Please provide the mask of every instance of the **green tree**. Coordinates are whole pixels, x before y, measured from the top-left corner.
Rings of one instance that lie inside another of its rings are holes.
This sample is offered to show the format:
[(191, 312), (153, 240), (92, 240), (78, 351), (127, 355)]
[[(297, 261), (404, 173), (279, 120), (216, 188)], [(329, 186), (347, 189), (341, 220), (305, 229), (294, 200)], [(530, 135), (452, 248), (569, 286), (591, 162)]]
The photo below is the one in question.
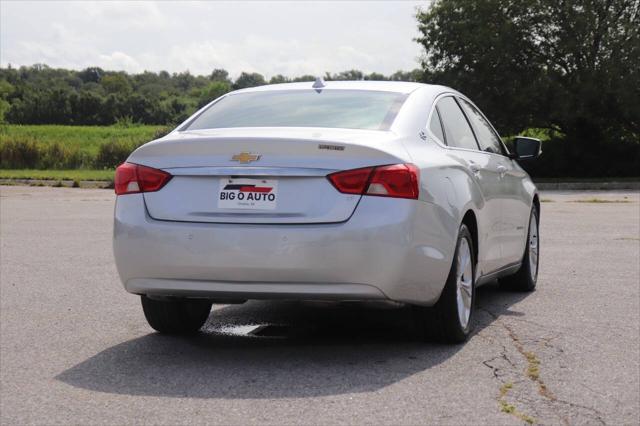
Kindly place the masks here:
[(198, 108), (203, 106), (215, 99), (231, 91), (231, 86), (229, 82), (222, 80), (212, 82), (205, 88), (200, 92), (198, 103)]
[(640, 94), (640, 13), (638, 0), (487, 0), (470, 2), (465, 0), (436, 0), (429, 9), (417, 13), (420, 35), (417, 40), (424, 48), (423, 64), (425, 80), (450, 85), (473, 98), (505, 134), (513, 134), (529, 127), (554, 129), (566, 135), (562, 148), (565, 161), (581, 160), (581, 169), (590, 168), (586, 173), (603, 175), (609, 171), (599, 161), (603, 155), (623, 149), (634, 158), (637, 166), (640, 159), (640, 103), (636, 102)]
[(397, 71), (390, 76), (389, 75), (389, 80), (396, 81), (418, 82), (423, 81), (424, 78), (422, 69), (415, 69), (411, 71), (400, 71), (402, 70)]
[(130, 93), (132, 89), (130, 84), (129, 79), (124, 73), (115, 73), (106, 75), (101, 78), (100, 83), (104, 89), (106, 93), (121, 94), (126, 94)]
[(288, 78), (280, 74), (270, 77), (272, 78), (269, 80), (269, 84), (277, 84), (286, 83), (290, 81)]
[(191, 75), (189, 71), (173, 74), (172, 79), (176, 87), (181, 91), (185, 92), (192, 88), (196, 81), (196, 78), (192, 75)]
[(0, 80), (0, 123), (5, 123), (5, 115), (7, 111), (8, 111), (10, 107), (10, 103), (8, 101), (9, 96), (13, 93), (15, 87), (5, 80)]
[(364, 79), (366, 80), (379, 81), (383, 81), (388, 79), (383, 75), (379, 73), (374, 72), (364, 76)]
[(335, 74), (331, 75), (329, 79), (332, 80), (343, 80), (350, 81), (359, 80), (363, 80), (364, 76), (363, 72), (362, 72), (358, 70), (347, 70), (349, 71), (344, 71), (337, 74)]
[(74, 119), (74, 124), (85, 124), (89, 125), (94, 124), (111, 124), (115, 121), (115, 117), (111, 116), (111, 120), (107, 120), (103, 119), (105, 112), (103, 108), (103, 98), (97, 93), (90, 91), (81, 91), (77, 96), (72, 98), (71, 101), (72, 116)]
[(235, 82), (234, 81), (233, 87), (235, 90), (263, 85), (265, 85), (266, 81), (262, 75), (258, 73), (252, 73), (242, 72)]
[(312, 75), (304, 75), (296, 77), (292, 79), (291, 80), (291, 81), (296, 82), (312, 82), (316, 80), (316, 77)]
[(229, 82), (229, 75), (227, 71), (223, 69), (214, 69), (209, 77), (210, 80), (215, 81), (220, 81)]
[(101, 77), (105, 73), (102, 69), (98, 67), (90, 67), (83, 70), (78, 73), (78, 77), (84, 82), (95, 82), (95, 83), (99, 82)]

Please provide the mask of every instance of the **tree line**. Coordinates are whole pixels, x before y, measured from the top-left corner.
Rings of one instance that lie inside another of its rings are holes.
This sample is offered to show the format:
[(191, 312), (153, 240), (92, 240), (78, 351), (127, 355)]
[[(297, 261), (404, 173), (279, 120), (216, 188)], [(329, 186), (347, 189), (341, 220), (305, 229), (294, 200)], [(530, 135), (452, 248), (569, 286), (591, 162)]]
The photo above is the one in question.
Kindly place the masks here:
[[(16, 124), (110, 125), (122, 121), (145, 124), (171, 125), (181, 122), (196, 110), (212, 100), (230, 91), (259, 85), (291, 82), (314, 81), (316, 76), (304, 75), (292, 78), (276, 75), (267, 80), (262, 74), (243, 72), (234, 80), (229, 77), (229, 73), (223, 69), (214, 69), (208, 76), (196, 75), (186, 72), (171, 74), (165, 71), (130, 74), (120, 71), (108, 71), (94, 66), (80, 71), (51, 68), (41, 63), (31, 66), (0, 68), (0, 122)], [(423, 73), (419, 70), (407, 72), (400, 71), (388, 76), (377, 73), (366, 74), (356, 69), (333, 74), (325, 73), (324, 80), (381, 80), (418, 81)]]

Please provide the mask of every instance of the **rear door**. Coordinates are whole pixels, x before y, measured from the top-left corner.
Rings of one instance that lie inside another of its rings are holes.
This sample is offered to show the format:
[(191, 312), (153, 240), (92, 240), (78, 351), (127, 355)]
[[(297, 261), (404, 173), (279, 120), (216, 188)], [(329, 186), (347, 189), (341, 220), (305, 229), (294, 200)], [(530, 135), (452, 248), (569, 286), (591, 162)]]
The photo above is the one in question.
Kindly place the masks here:
[(501, 212), (502, 216), (500, 231), (503, 261), (504, 266), (520, 261), (524, 252), (524, 243), (528, 230), (529, 206), (529, 196), (523, 185), (524, 171), (507, 156), (507, 151), (493, 127), (476, 107), (464, 99), (460, 98), (460, 102), (472, 125), (478, 139), (481, 149), (489, 155), (496, 161), (499, 174), (499, 190), (501, 194), (502, 204)]
[(484, 198), (479, 206), (478, 218), (479, 226), (479, 245), (480, 249), (478, 262), (479, 266), (478, 274), (490, 273), (502, 266), (502, 259), (500, 233), (502, 215), (499, 162), (495, 157), (480, 151), (479, 146), (473, 131), (466, 117), (455, 98), (450, 95), (439, 100), (436, 105), (444, 128), (444, 136), (446, 143), (451, 150), (451, 155), (463, 163), (464, 167), (468, 170), (472, 180), (479, 187)]

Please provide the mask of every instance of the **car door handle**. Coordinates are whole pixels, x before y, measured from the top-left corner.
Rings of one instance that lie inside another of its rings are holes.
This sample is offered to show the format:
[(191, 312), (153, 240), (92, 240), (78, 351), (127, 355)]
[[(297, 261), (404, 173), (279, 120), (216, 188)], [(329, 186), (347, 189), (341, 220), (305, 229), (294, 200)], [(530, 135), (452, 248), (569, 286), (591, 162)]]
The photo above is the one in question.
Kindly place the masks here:
[(505, 166), (499, 165), (497, 168), (497, 170), (500, 175), (500, 177), (504, 177), (504, 174), (505, 176), (507, 170)]

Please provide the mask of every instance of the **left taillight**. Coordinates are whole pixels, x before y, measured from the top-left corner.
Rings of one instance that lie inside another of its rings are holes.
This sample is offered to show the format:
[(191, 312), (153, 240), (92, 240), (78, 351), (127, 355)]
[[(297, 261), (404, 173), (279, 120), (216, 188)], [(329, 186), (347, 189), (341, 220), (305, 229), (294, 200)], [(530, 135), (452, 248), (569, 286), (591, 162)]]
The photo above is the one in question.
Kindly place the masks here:
[(115, 193), (119, 195), (158, 191), (172, 178), (171, 174), (161, 170), (131, 163), (124, 163), (116, 168), (114, 183)]
[(338, 172), (330, 174), (327, 177), (334, 187), (341, 193), (398, 198), (418, 199), (419, 195), (419, 170), (414, 164), (406, 163), (356, 169)]

